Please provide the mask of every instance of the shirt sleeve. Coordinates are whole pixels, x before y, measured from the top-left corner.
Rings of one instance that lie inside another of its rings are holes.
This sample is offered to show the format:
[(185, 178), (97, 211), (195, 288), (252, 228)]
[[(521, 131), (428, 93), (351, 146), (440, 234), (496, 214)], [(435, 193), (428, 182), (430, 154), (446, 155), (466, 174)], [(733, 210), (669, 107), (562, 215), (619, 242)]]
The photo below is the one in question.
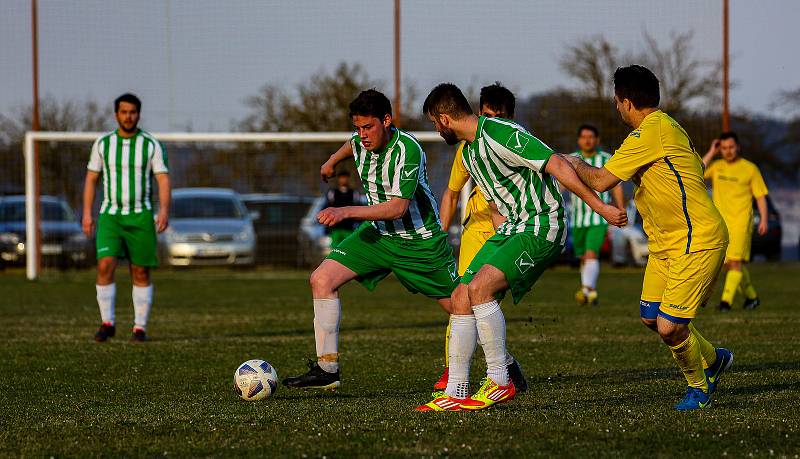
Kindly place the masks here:
[(484, 127), (485, 137), (493, 152), (501, 159), (510, 165), (529, 168), (538, 172), (543, 172), (554, 151), (537, 138), (518, 126), (497, 122), (485, 122)]
[(637, 173), (639, 169), (658, 160), (662, 157), (661, 149), (657, 139), (652, 137), (659, 135), (656, 130), (638, 129), (630, 133), (621, 146), (604, 166), (611, 173), (622, 181), (628, 181)]
[(419, 176), (422, 163), (422, 152), (416, 143), (402, 143), (400, 146), (400, 153), (394, 173), (392, 190), (388, 195), (392, 197), (396, 197), (406, 199), (412, 199), (416, 190), (419, 180)]
[(159, 141), (153, 141), (153, 150), (152, 161), (153, 173), (156, 174), (168, 173), (168, 160), (166, 151), (163, 147)]
[(451, 171), (447, 188), (454, 192), (459, 192), (464, 186), (470, 177), (463, 161), (463, 149), (466, 143), (462, 142), (457, 149)]
[(716, 161), (713, 161), (705, 168), (704, 173), (704, 179), (708, 180), (712, 178), (714, 169), (716, 168), (717, 162), (719, 160), (714, 160)]
[(90, 157), (87, 167), (88, 171), (98, 172), (102, 172), (102, 155), (100, 151), (101, 145), (100, 139), (97, 139), (94, 143), (91, 150)]
[(768, 195), (768, 190), (760, 171), (755, 165), (753, 175), (750, 182), (751, 191), (755, 199)]

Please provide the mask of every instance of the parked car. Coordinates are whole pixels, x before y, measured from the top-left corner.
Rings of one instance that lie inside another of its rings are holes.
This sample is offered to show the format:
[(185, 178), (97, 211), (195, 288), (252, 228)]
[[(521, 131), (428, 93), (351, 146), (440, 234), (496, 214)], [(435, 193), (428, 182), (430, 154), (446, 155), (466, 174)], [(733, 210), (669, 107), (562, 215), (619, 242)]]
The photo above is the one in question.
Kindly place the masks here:
[[(323, 225), (318, 222), (316, 216), (327, 204), (327, 200), (325, 196), (314, 198), (304, 217), (301, 219), (298, 237), (299, 250), (298, 253), (298, 265), (304, 267), (316, 267), (331, 252), (331, 239), (328, 235), (328, 229)], [(358, 196), (358, 201), (360, 205), (367, 205), (366, 197), (359, 193)]]
[[(88, 265), (93, 260), (94, 248), (91, 240), (85, 236), (73, 211), (65, 200), (51, 196), (40, 196), (41, 227), (41, 249), (42, 261), (45, 266), (52, 264), (61, 269)], [(26, 212), (24, 195), (0, 197), (0, 259), (5, 265), (24, 265), (26, 258)]]
[(609, 226), (611, 249), (611, 262), (616, 266), (645, 266), (649, 255), (648, 238), (643, 229), (643, 221), (637, 210), (633, 200), (631, 200), (626, 208), (629, 224), (621, 228)]
[(755, 200), (753, 201), (754, 211), (754, 230), (752, 234), (751, 245), (751, 259), (757, 255), (761, 255), (772, 261), (780, 259), (782, 250), (781, 246), (782, 232), (782, 228), (780, 215), (769, 196), (767, 194), (768, 214), (768, 229), (766, 234), (762, 236), (758, 234), (757, 229), (760, 221), (760, 217)]
[(166, 264), (174, 266), (219, 265), (253, 265), (256, 246), (256, 239), (250, 214), (235, 191), (221, 188), (184, 188), (173, 190), (169, 227), (159, 238), (161, 255)]
[(306, 216), (311, 206), (315, 201), (315, 197), (278, 194), (247, 194), (241, 196), (243, 202), (253, 216), (253, 223), (257, 240), (255, 262), (259, 264), (280, 265), (296, 267), (301, 266), (299, 234), (302, 219)]

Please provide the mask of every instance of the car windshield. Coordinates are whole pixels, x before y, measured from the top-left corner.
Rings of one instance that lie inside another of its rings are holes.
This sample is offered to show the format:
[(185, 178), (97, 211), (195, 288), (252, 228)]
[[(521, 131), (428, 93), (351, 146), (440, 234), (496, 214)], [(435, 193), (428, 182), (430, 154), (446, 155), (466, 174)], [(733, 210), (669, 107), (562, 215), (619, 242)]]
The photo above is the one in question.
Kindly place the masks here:
[[(41, 217), (42, 221), (53, 221), (74, 222), (76, 219), (71, 209), (63, 202), (41, 202)], [(9, 222), (24, 222), (26, 214), (24, 201), (0, 203), (0, 221)]]
[(191, 219), (224, 218), (239, 219), (243, 218), (242, 211), (240, 207), (236, 201), (229, 197), (188, 196), (175, 198), (171, 210), (171, 217), (177, 219)]
[(259, 219), (255, 222), (261, 225), (280, 226), (285, 227), (298, 225), (307, 212), (309, 207), (309, 203), (297, 202), (284, 203), (278, 202), (249, 202), (244, 204), (251, 210), (259, 212)]

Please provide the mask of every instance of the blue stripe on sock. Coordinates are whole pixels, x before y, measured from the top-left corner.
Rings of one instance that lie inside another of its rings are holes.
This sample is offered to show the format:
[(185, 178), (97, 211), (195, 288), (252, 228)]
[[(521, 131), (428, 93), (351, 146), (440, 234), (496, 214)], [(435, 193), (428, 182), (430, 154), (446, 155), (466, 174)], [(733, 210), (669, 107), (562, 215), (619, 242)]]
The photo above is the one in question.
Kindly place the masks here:
[(690, 318), (686, 318), (676, 317), (666, 313), (664, 311), (660, 310), (659, 309), (658, 314), (671, 322), (678, 324), (682, 324), (685, 325), (690, 323), (691, 319)]
[(658, 314), (659, 308), (662, 302), (658, 302), (650, 301), (640, 300), (640, 316), (645, 319), (656, 319)]

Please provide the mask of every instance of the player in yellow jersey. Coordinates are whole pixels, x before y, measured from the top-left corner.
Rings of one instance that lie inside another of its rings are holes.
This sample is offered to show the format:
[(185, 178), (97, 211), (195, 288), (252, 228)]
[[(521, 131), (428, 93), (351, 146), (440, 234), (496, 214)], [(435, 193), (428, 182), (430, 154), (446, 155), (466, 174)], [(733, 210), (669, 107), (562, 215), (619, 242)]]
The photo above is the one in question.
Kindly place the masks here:
[[(484, 243), (495, 234), (495, 230), (503, 220), (499, 213), (493, 212), (479, 187), (474, 185), (466, 206), (466, 211), (461, 238), (458, 260), (458, 275), (462, 276)], [(465, 142), (460, 142), (457, 148), (447, 188), (444, 192), (440, 207), (440, 217), (443, 230), (448, 231), (456, 211), (461, 191), (470, 178), (461, 158)], [(481, 116), (514, 119), (515, 99), (513, 93), (498, 82), (481, 88), (479, 102)], [(508, 353), (506, 359), (509, 374), (518, 393), (527, 391), (527, 383), (518, 362)], [(450, 324), (448, 323), (445, 344), (445, 369), (441, 377), (433, 387), (437, 390), (445, 390), (448, 380), (448, 351), (450, 332)]]
[(616, 107), (624, 122), (634, 129), (609, 161), (601, 168), (594, 167), (575, 157), (566, 156), (586, 184), (597, 191), (607, 191), (623, 180), (631, 180), (636, 186), (634, 199), (643, 219), (645, 232), (648, 236), (650, 253), (645, 273), (640, 301), (641, 320), (648, 327), (657, 332), (670, 349), (688, 384), (686, 396), (674, 407), (682, 411), (708, 407), (721, 375), (732, 364), (733, 354), (724, 348), (716, 348), (703, 337), (692, 323), (700, 306), (707, 302), (722, 266), (728, 242), (726, 226), (706, 190), (702, 160), (695, 150), (685, 130), (672, 118), (657, 108), (660, 100), (659, 81), (651, 71), (641, 66), (633, 65), (617, 69), (614, 75)]
[[(726, 224), (730, 240), (726, 254), (725, 266), (728, 270), (719, 309), (724, 312), (730, 310), (737, 290), (741, 290), (745, 298), (743, 309), (752, 310), (761, 303), (751, 282), (749, 273), (744, 263), (749, 262), (753, 223), (752, 201), (755, 197), (760, 217), (757, 234), (764, 235), (767, 231), (767, 204), (766, 197), (768, 190), (757, 166), (738, 155), (739, 144), (738, 137), (734, 132), (726, 132), (712, 143), (711, 147), (702, 159), (706, 167), (704, 177), (711, 181), (713, 201), (720, 212)], [(713, 160), (719, 152), (723, 159)]]

